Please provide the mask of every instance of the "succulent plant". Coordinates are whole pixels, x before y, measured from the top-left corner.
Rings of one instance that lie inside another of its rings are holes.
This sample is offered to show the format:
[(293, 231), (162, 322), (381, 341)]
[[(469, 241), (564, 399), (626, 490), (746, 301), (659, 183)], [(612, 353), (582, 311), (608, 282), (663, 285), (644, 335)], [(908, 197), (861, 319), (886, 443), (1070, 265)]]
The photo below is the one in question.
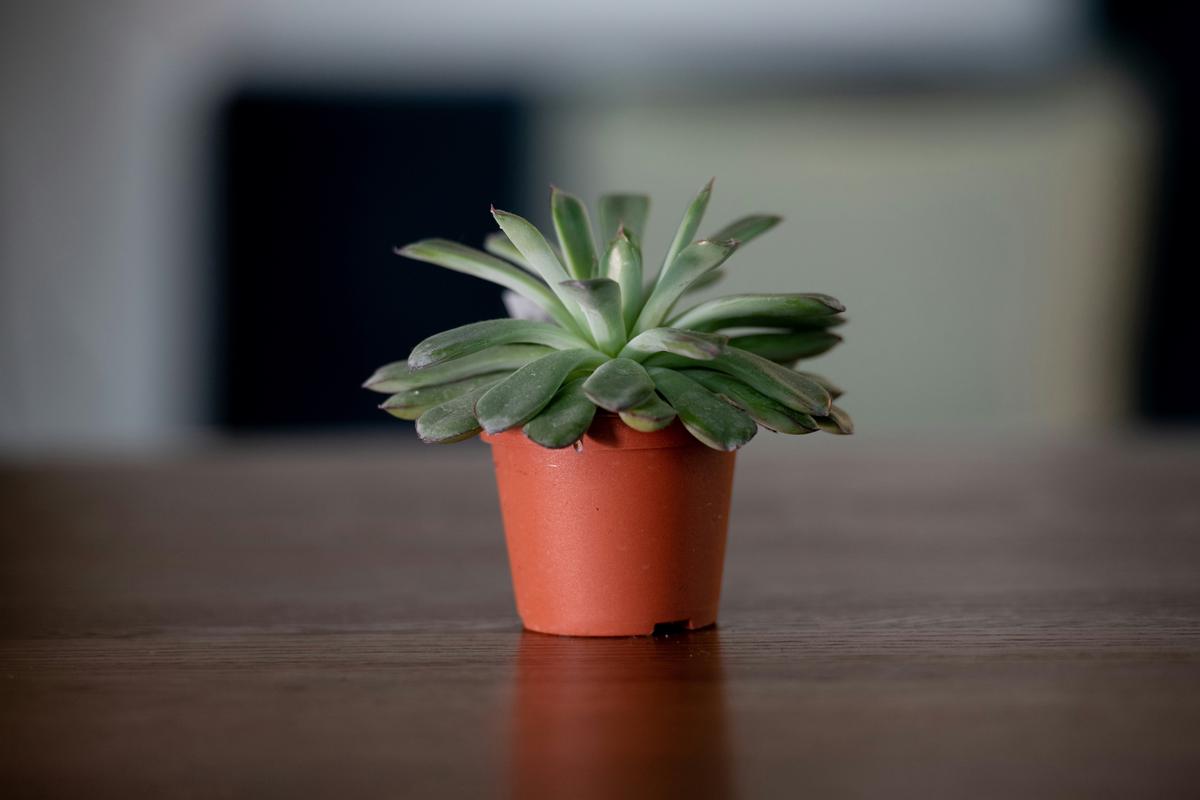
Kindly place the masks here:
[(382, 366), (364, 384), (366, 388), (390, 395), (380, 407), (401, 419), (415, 419), (418, 435), (426, 442), (447, 443), (518, 427), (533, 441), (547, 448), (564, 448), (582, 439), (598, 409), (614, 413), (636, 431), (655, 431), (678, 419), (694, 437), (715, 450), (735, 450), (750, 440), (760, 426), (785, 434), (852, 433), (851, 418), (833, 402), (842, 392), (823, 377), (793, 368), (799, 360), (822, 354), (842, 340), (832, 329), (844, 322), (842, 303), (825, 294), (742, 294), (705, 301), (679, 313), (675, 309), (686, 294), (719, 280), (724, 263), (738, 248), (775, 226), (781, 218), (763, 214), (748, 215), (699, 240), (695, 238), (712, 191), (711, 180), (688, 207), (656, 276), (647, 281), (640, 244), (649, 208), (648, 197), (629, 193), (603, 196), (598, 205), (600, 249), (585, 205), (575, 196), (553, 188), (550, 207), (559, 245), (555, 249), (535, 226), (517, 214), (491, 209), (501, 231), (486, 238), (485, 252), (446, 240), (426, 239), (396, 250), (399, 255), (480, 277), (506, 288), (506, 304), (521, 317), (481, 321), (436, 334), (417, 344), (407, 359)]

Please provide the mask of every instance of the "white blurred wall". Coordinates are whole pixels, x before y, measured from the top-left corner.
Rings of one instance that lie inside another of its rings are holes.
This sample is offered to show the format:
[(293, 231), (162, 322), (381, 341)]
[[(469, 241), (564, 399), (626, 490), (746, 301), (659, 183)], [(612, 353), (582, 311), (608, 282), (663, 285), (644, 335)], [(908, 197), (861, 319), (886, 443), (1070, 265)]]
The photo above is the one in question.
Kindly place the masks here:
[(822, 73), (1022, 73), (1077, 55), (1084, 5), (1072, 0), (942, 0), (913, 6), (884, 0), (692, 2), (512, 5), (351, 0), (330, 4), (253, 0), (108, 0), (102, 4), (43, 0), (0, 6), (0, 448), (158, 446), (187, 436), (203, 418), (208, 288), (208, 122), (215, 100), (240, 77), (432, 87), (480, 86), (523, 89), (544, 100), (547, 112), (537, 125), (541, 177), (584, 192), (625, 186), (655, 192), (658, 241), (689, 194), (711, 173), (719, 177), (714, 217), (760, 208), (786, 213), (788, 224), (741, 254), (729, 289), (819, 289), (843, 295), (851, 307), (850, 343), (828, 368), (854, 389), (852, 409), (880, 432), (945, 423), (1005, 427), (1030, 418), (1047, 424), (1110, 421), (1123, 405), (1114, 332), (1127, 312), (1114, 291), (1128, 283), (1147, 147), (1140, 109), (1120, 82), (1098, 74), (1038, 96), (929, 101), (773, 99), (790, 84)]

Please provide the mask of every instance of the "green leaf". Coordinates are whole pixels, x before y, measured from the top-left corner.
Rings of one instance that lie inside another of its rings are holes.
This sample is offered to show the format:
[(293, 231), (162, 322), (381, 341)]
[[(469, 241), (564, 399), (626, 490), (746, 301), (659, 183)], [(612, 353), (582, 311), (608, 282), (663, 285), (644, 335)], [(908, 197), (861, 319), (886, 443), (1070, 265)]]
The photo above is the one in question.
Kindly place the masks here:
[(795, 411), (771, 399), (741, 382), (722, 373), (709, 370), (686, 370), (681, 373), (699, 383), (719, 397), (740, 408), (747, 413), (759, 424), (773, 431), (795, 435), (807, 434), (818, 430), (818, 425), (810, 415)]
[[(661, 274), (657, 284), (646, 301), (634, 327), (634, 331), (641, 331), (660, 326), (682, 294), (697, 280), (706, 273), (720, 266), (735, 251), (737, 244), (730, 242), (723, 243), (701, 241), (687, 247), (674, 260), (671, 266)], [(675, 325), (671, 327), (694, 327), (690, 326)]]
[(532, 269), (551, 287), (569, 278), (557, 255), (539, 230), (526, 219), (516, 214), (493, 208), (492, 213), (495, 220)]
[(724, 451), (732, 451), (747, 443), (757, 433), (757, 423), (743, 412), (718, 398), (698, 383), (678, 372), (668, 369), (657, 368), (650, 370), (658, 389), (677, 412), (680, 419), (692, 435), (711, 448)]
[(670, 271), (675, 260), (686, 248), (690, 246), (695, 238), (712, 193), (713, 184), (715, 179), (710, 179), (686, 210), (660, 269), (656, 285), (661, 285)]
[(515, 370), (536, 359), (553, 352), (545, 346), (513, 344), (495, 347), (442, 364), (418, 370), (410, 370), (406, 361), (393, 362), (381, 367), (363, 384), (364, 388), (381, 393), (392, 394), (419, 388), (437, 385), (491, 372)]
[(568, 271), (572, 277), (581, 280), (589, 279), (597, 275), (597, 252), (590, 220), (585, 205), (576, 197), (553, 186), (551, 196), (551, 209), (553, 222)]
[(552, 399), (565, 380), (577, 370), (594, 368), (607, 359), (604, 355), (592, 350), (577, 349), (553, 352), (527, 364), (494, 386), (477, 401), (475, 410), (477, 419), (488, 433), (497, 433), (527, 422), (539, 413)]
[(754, 389), (791, 409), (815, 416), (824, 416), (828, 414), (831, 401), (829, 394), (822, 386), (804, 375), (757, 355), (732, 347), (726, 347), (723, 353), (708, 361), (696, 361), (669, 354), (659, 354), (652, 356), (645, 362), (648, 369), (652, 367), (665, 367), (675, 369), (700, 368), (721, 371), (739, 380)]
[(484, 250), (493, 255), (507, 260), (530, 272), (531, 268), (520, 252), (502, 231), (495, 231), (486, 235), (484, 242)]
[(625, 342), (625, 325), (622, 317), (621, 304), (621, 290), (616, 282), (607, 278), (596, 278), (587, 280), (566, 281), (561, 284), (563, 290), (571, 296), (582, 310), (595, 343), (601, 350), (610, 355), (615, 355)]
[(799, 374), (812, 380), (823, 387), (830, 394), (831, 398), (835, 400), (844, 395), (844, 391), (830, 380), (821, 375), (809, 372), (798, 371)]
[(618, 229), (622, 227), (639, 243), (644, 240), (644, 231), (649, 209), (650, 197), (639, 194), (608, 194), (600, 197), (598, 206), (601, 241), (611, 241), (617, 234)]
[(709, 331), (730, 327), (779, 327), (788, 328), (814, 318), (824, 318), (844, 311), (845, 307), (834, 298), (823, 294), (804, 293), (800, 294), (755, 294), (731, 295), (704, 302), (672, 319), (670, 325), (696, 330)]
[(490, 386), (509, 373), (503, 372), (493, 372), (453, 382), (433, 386), (416, 388), (393, 394), (386, 399), (379, 407), (392, 415), (401, 419), (410, 420), (416, 419), (425, 411), (481, 386)]
[(851, 435), (854, 431), (853, 422), (848, 414), (838, 406), (834, 405), (827, 416), (814, 418), (823, 431), (838, 435)]
[(527, 220), (515, 214), (493, 208), (492, 214), (499, 225), (530, 266), (546, 283), (571, 315), (580, 331), (587, 331), (587, 323), (579, 309), (561, 289), (561, 284), (570, 279), (556, 254), (539, 230)]
[(707, 238), (716, 241), (736, 240), (743, 245), (774, 227), (783, 219), (779, 216), (762, 214), (752, 214), (734, 221)]
[(633, 242), (625, 231), (621, 228), (607, 249), (605, 257), (605, 275), (619, 284), (621, 292), (622, 314), (626, 329), (631, 329), (641, 309), (643, 294), (642, 256), (639, 247)]
[(620, 353), (620, 357), (630, 358), (639, 362), (656, 353), (671, 353), (686, 358), (704, 360), (715, 357), (724, 351), (729, 338), (722, 335), (697, 332), (675, 328), (653, 328), (639, 334), (628, 342)]
[(583, 391), (594, 404), (609, 411), (618, 412), (631, 408), (646, 401), (654, 394), (655, 384), (644, 368), (637, 362), (627, 358), (617, 358), (606, 362), (596, 369), (582, 385)]
[(408, 363), (410, 369), (423, 369), (499, 345), (522, 343), (543, 345), (557, 349), (573, 349), (590, 347), (587, 342), (555, 325), (549, 323), (505, 318), (472, 323), (439, 333), (425, 339), (415, 347), (409, 356)]
[(804, 330), (827, 330), (844, 325), (849, 320), (839, 313), (823, 317), (813, 317), (805, 319), (798, 319), (790, 323), (787, 327), (793, 330), (799, 331)]
[(701, 291), (714, 285), (723, 280), (728, 275), (724, 269), (714, 269), (700, 277), (695, 281), (685, 290), (685, 294)]
[(811, 358), (826, 352), (842, 341), (842, 336), (825, 331), (795, 331), (783, 333), (764, 333), (735, 336), (730, 339), (730, 345), (781, 363), (793, 363), (800, 359)]
[(451, 241), (439, 239), (427, 239), (405, 246), (394, 251), (399, 255), (481, 278), (500, 285), (526, 297), (543, 309), (554, 319), (568, 329), (576, 329), (576, 322), (568, 309), (546, 284), (524, 271), (486, 253)]
[(474, 415), (473, 409), (478, 399), (494, 386), (492, 382), (487, 382), (450, 400), (431, 408), (420, 415), (416, 422), (416, 430), (419, 437), (427, 443), (454, 443), (470, 438), (480, 432), (480, 427)]
[(640, 404), (623, 411), (619, 415), (624, 423), (635, 430), (642, 432), (653, 432), (667, 427), (674, 421), (677, 415), (674, 409), (668, 404), (656, 393)]
[(535, 417), (524, 426), (523, 431), (527, 437), (543, 447), (554, 449), (566, 447), (581, 439), (591, 425), (596, 409), (595, 405), (582, 393), (583, 379), (574, 379), (563, 386), (549, 404)]

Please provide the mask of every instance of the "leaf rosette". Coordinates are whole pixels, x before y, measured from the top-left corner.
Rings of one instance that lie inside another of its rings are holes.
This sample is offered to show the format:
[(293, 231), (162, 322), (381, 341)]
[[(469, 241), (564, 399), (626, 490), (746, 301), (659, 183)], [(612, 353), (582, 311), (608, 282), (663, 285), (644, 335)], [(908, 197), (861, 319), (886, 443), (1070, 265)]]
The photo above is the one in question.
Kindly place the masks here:
[(413, 420), (424, 442), (447, 443), (518, 428), (535, 443), (550, 448), (567, 447), (583, 437), (597, 412), (613, 414), (638, 431), (656, 431), (678, 421), (699, 441), (717, 450), (735, 450), (748, 442), (760, 427), (783, 434), (852, 433), (851, 417), (832, 401), (843, 393), (823, 377), (796, 369), (799, 362), (824, 354), (843, 340), (833, 329), (844, 323), (844, 304), (826, 294), (742, 294), (715, 298), (678, 311), (689, 295), (720, 280), (729, 259), (746, 244), (779, 224), (779, 216), (752, 213), (705, 237), (697, 237), (712, 190), (711, 180), (688, 207), (659, 268), (652, 276), (645, 273), (641, 241), (649, 210), (649, 198), (635, 194), (609, 194), (599, 200), (596, 228), (582, 200), (555, 187), (550, 200), (556, 244), (529, 221), (508, 211), (491, 210), (500, 230), (486, 238), (483, 251), (443, 239), (427, 239), (397, 249), (398, 255), (479, 277), (504, 287), (506, 306), (526, 317), (479, 321), (430, 336), (415, 347), (406, 359), (383, 366), (365, 382), (365, 388), (390, 395), (379, 407), (400, 418)]

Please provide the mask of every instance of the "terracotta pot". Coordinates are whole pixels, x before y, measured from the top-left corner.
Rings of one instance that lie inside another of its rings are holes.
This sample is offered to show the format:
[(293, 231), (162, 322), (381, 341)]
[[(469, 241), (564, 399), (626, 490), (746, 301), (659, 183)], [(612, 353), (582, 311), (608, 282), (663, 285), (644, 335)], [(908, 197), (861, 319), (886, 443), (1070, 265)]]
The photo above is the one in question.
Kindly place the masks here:
[(663, 623), (695, 629), (713, 624), (717, 617), (735, 454), (715, 451), (694, 440), (679, 423), (653, 434), (634, 431), (613, 415), (599, 413), (581, 444), (556, 451), (539, 447), (517, 430), (483, 437), (492, 447), (518, 613), (527, 628), (544, 633), (583, 636), (649, 635)]

